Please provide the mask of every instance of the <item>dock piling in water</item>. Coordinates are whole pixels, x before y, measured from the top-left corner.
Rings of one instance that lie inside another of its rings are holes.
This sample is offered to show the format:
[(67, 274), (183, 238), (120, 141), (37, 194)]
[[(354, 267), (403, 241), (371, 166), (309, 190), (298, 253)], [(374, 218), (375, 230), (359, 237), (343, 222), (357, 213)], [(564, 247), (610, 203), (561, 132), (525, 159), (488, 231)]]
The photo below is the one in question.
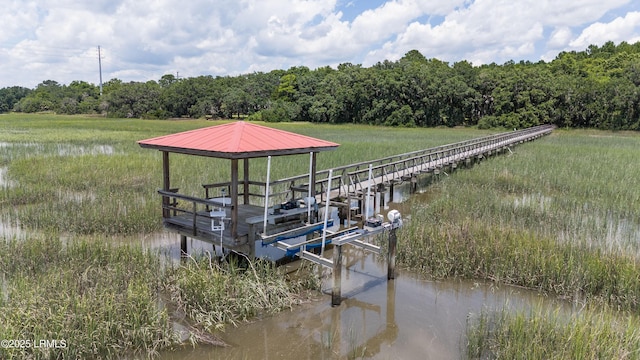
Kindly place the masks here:
[[(403, 224), (399, 214), (388, 214), (389, 223), (380, 224), (384, 219), (377, 219), (376, 215), (394, 199), (394, 186), (409, 182), (410, 193), (416, 193), (422, 175), (429, 174), (432, 181), (463, 164), (469, 167), (491, 155), (512, 151), (509, 147), (550, 134), (554, 127), (547, 125), (498, 134), (338, 167), (330, 170), (316, 171), (316, 156), (318, 152), (334, 150), (338, 144), (240, 121), (238, 122), (139, 141), (140, 146), (162, 151), (163, 188), (157, 192), (162, 196), (163, 223), (166, 228), (179, 234), (181, 255), (187, 257), (187, 237), (218, 245), (228, 251), (236, 251), (254, 258), (257, 246), (274, 246), (285, 251), (287, 256), (298, 256), (334, 270), (332, 305), (339, 305), (341, 301), (342, 246), (349, 244), (380, 253), (380, 247), (363, 239), (388, 231), (388, 281), (396, 278), (395, 270), (397, 239), (396, 230)], [(228, 182), (202, 185), (205, 191), (204, 197), (179, 194), (177, 189), (171, 187), (169, 167), (169, 153), (175, 153), (225, 159), (230, 161), (231, 178)], [(249, 159), (298, 154), (309, 154), (309, 173), (278, 180), (264, 182), (251, 179), (249, 175)], [(327, 232), (328, 207), (337, 207), (341, 223), (346, 222), (346, 229), (335, 232)], [(328, 239), (334, 247), (333, 260), (315, 254), (306, 250), (320, 243), (325, 246)], [(213, 206), (224, 210), (224, 215), (215, 213), (224, 223), (220, 231), (214, 231), (211, 225), (214, 215), (210, 210)], [(325, 206), (324, 223), (318, 223), (318, 206)], [(311, 238), (294, 244), (284, 241), (299, 237)], [(246, 144), (240, 140), (246, 138), (257, 139), (255, 144)], [(211, 197), (216, 189), (230, 196)], [(239, 160), (243, 160), (242, 180), (239, 175)], [(287, 194), (286, 202), (279, 203), (283, 194)], [(264, 192), (251, 190), (249, 186), (261, 188)], [(293, 148), (282, 144), (303, 144)], [(390, 192), (388, 200), (383, 195), (386, 189)], [(313, 238), (320, 230), (323, 238)], [(275, 201), (267, 194), (274, 194)]]

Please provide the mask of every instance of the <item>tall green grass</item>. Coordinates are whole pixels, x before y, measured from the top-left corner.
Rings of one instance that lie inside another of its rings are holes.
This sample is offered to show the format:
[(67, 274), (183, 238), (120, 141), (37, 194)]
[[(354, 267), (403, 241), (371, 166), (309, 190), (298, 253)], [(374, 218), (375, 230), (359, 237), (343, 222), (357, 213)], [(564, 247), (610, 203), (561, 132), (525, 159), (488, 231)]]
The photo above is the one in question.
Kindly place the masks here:
[(183, 346), (182, 337), (174, 328), (173, 323), (180, 313), (187, 314), (191, 343), (221, 343), (214, 334), (228, 325), (236, 325), (258, 316), (266, 316), (308, 300), (312, 290), (319, 289), (319, 281), (312, 271), (302, 270), (290, 278), (268, 262), (251, 263), (246, 271), (232, 264), (220, 264), (203, 256), (184, 265), (175, 264), (169, 265), (160, 255), (133, 245), (112, 243), (104, 237), (74, 238), (63, 242), (58, 235), (48, 237), (13, 240), (0, 239), (0, 339), (22, 339), (37, 343), (41, 340), (64, 342), (65, 346), (58, 348), (35, 347), (15, 348), (0, 348), (0, 359), (83, 359), (87, 358), (104, 359), (134, 357), (153, 358), (159, 351)]
[[(553, 134), (537, 141), (514, 148), (512, 154), (495, 157), (453, 174), (430, 187), (424, 196), (428, 201), (422, 202), (419, 195), (413, 199), (411, 222), (401, 230), (397, 264), (435, 278), (470, 278), (524, 287), (569, 300), (579, 305), (586, 304), (592, 311), (577, 319), (578, 326), (568, 325), (543, 312), (524, 315), (505, 311), (498, 316), (483, 314), (480, 321), (468, 325), (475, 338), (470, 340), (470, 356), (474, 358), (599, 358), (638, 357), (638, 335), (630, 330), (638, 324), (634, 314), (640, 309), (640, 192), (640, 134), (590, 131), (569, 131), (555, 130)], [(621, 330), (608, 323), (614, 320), (635, 325)], [(611, 309), (600, 313), (600, 307)]]
[(536, 307), (529, 311), (520, 311), (516, 313), (505, 311), (484, 311), (476, 317), (470, 317), (468, 321), (466, 357), (472, 359), (640, 359), (640, 321), (636, 315), (623, 316), (608, 309), (587, 309), (569, 314), (558, 309), (550, 310)]
[(270, 315), (308, 300), (304, 294), (310, 289), (320, 290), (319, 280), (312, 271), (306, 269), (298, 270), (298, 277), (288, 279), (275, 264), (265, 261), (248, 262), (248, 268), (240, 268), (233, 262), (220, 266), (217, 261), (205, 256), (190, 259), (184, 266), (173, 267), (168, 273), (165, 288), (172, 302), (201, 328), (206, 331), (221, 330), (228, 324), (235, 325), (256, 317)]
[[(592, 301), (609, 305), (615, 309), (637, 311), (640, 307), (640, 265), (636, 260), (621, 253), (606, 253), (602, 251), (586, 249), (579, 244), (563, 244), (553, 239), (537, 236), (533, 233), (504, 228), (493, 228), (486, 225), (469, 221), (464, 221), (459, 224), (442, 225), (436, 228), (404, 229), (402, 235), (404, 239), (399, 247), (397, 261), (405, 266), (437, 279), (450, 278), (483, 279), (503, 284), (514, 285), (537, 290), (577, 302)], [(413, 220), (421, 214), (414, 214)]]
[(167, 312), (158, 308), (158, 297), (160, 265), (159, 258), (150, 254), (135, 246), (116, 246), (102, 241), (74, 240), (63, 244), (59, 237), (45, 237), (22, 240), (0, 240), (0, 273), (5, 274), (5, 289), (0, 297), (0, 339), (22, 339), (37, 343), (42, 340), (66, 341), (66, 347), (52, 348), (31, 346), (24, 348), (0, 348), (0, 358), (7, 359), (113, 358), (128, 355), (153, 355), (161, 349), (179, 344), (179, 340), (174, 332)]

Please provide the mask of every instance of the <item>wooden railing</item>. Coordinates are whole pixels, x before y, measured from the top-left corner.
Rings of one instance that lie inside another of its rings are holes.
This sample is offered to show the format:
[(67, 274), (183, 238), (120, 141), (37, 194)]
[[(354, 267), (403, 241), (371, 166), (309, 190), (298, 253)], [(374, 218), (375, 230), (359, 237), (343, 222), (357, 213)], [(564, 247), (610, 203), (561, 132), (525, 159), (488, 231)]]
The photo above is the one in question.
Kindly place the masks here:
[(351, 170), (347, 174), (349, 187), (347, 191), (352, 193), (358, 191), (363, 191), (363, 185), (369, 177), (369, 167), (371, 164), (371, 179), (379, 179), (378, 183), (386, 185), (401, 181), (416, 174), (437, 169), (458, 161), (477, 156), (521, 142), (528, 141), (550, 133), (554, 127), (550, 125), (544, 125), (531, 128), (479, 138), (398, 155), (368, 162), (350, 165)]
[(208, 218), (208, 224), (210, 224), (211, 217), (209, 215), (210, 206), (215, 205), (209, 200), (177, 193), (173, 191), (158, 190), (158, 192), (163, 198), (163, 213), (165, 218), (169, 218), (177, 216), (186, 216), (192, 220), (189, 228), (193, 228), (193, 235), (197, 235), (198, 227), (198, 218)]
[[(370, 164), (373, 179), (378, 179), (377, 183), (389, 184), (400, 182), (421, 172), (430, 171), (470, 157), (481, 156), (498, 149), (508, 147), (517, 143), (531, 140), (550, 133), (555, 126), (549, 125), (543, 125), (535, 127), (488, 136), (435, 147), (337, 167), (333, 169), (330, 192), (334, 195), (345, 197), (358, 191), (363, 191), (368, 175)], [(308, 174), (304, 174), (276, 180), (269, 183), (269, 192), (270, 206), (288, 200), (305, 198), (308, 192)], [(266, 183), (251, 180), (245, 188), (243, 181), (238, 184), (239, 199), (246, 195), (250, 200), (251, 204), (263, 206), (266, 192)], [(317, 172), (314, 191), (321, 202), (326, 200), (326, 191), (329, 184), (329, 169)], [(205, 193), (205, 199), (200, 199), (202, 204), (206, 204), (206, 199), (211, 198), (213, 193), (219, 194), (221, 189), (225, 189), (226, 195), (230, 193), (230, 182), (204, 185)], [(171, 197), (178, 197), (172, 193)]]

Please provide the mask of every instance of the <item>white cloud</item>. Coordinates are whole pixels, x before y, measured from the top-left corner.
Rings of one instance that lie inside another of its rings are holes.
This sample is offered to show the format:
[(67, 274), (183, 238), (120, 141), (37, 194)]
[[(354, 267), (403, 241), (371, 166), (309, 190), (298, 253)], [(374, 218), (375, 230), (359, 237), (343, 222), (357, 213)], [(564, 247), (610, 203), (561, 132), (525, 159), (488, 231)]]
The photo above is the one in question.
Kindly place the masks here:
[(616, 42), (625, 41), (633, 43), (640, 40), (640, 12), (630, 12), (623, 17), (619, 17), (608, 23), (597, 22), (585, 28), (579, 36), (568, 44), (573, 48), (583, 49), (592, 44), (602, 44), (607, 41), (612, 41)]
[(595, 21), (599, 19), (606, 13), (611, 10), (624, 5), (630, 2), (629, 0), (609, 0), (605, 1), (599, 0), (567, 1), (546, 0), (544, 1), (535, 2), (532, 4), (537, 10), (537, 14), (532, 14), (535, 16), (540, 15), (544, 15), (544, 20), (546, 24), (553, 26), (576, 26)]
[(104, 79), (118, 77), (125, 81), (157, 80), (162, 74), (179, 72), (185, 76), (238, 74), (255, 71), (267, 71), (301, 65), (312, 68), (346, 62), (361, 63), (366, 66), (385, 59), (396, 60), (412, 49), (451, 63), (465, 59), (476, 64), (524, 59), (533, 60), (553, 58), (560, 51), (570, 49), (582, 50), (591, 43), (600, 44), (608, 40), (634, 42), (640, 40), (640, 3), (628, 0), (508, 0), (378, 0), (374, 1), (316, 0), (137, 0), (0, 0), (2, 29), (0, 36), (0, 87), (19, 85), (32, 87), (47, 78), (68, 84), (71, 80), (97, 81), (97, 45), (102, 46), (104, 56), (103, 67)]
[[(435, 57), (452, 62), (466, 59), (477, 65), (492, 62), (501, 63), (508, 60), (531, 59), (536, 53), (543, 54), (545, 49), (536, 47), (545, 46), (558, 51), (569, 46), (571, 40), (572, 28), (583, 26), (600, 18), (608, 12), (629, 2), (628, 0), (615, 0), (604, 2), (597, 0), (575, 1), (529, 0), (514, 1), (498, 0), (477, 0), (464, 7), (456, 8), (447, 14), (442, 23), (434, 26), (428, 23), (412, 22), (397, 37), (386, 42), (383, 47), (369, 51), (365, 63), (371, 64), (384, 59), (397, 59), (412, 49), (417, 49), (428, 57)], [(546, 29), (555, 29), (545, 42)], [(634, 38), (628, 33), (613, 40)], [(639, 29), (635, 28), (631, 32), (639, 33)], [(595, 41), (594, 36), (585, 42)], [(600, 38), (596, 43), (607, 41)], [(634, 20), (629, 20), (626, 24), (631, 24)], [(538, 55), (539, 60), (543, 55)]]
[(457, 60), (468, 59), (474, 59), (475, 63), (485, 63), (497, 58), (501, 59), (532, 54), (534, 50), (534, 43), (543, 36), (543, 27), (538, 18), (528, 16), (529, 7), (524, 2), (502, 1), (476, 1), (468, 7), (458, 9), (447, 15), (441, 24), (433, 26), (416, 22), (411, 23), (397, 38), (383, 45), (386, 51), (379, 53), (372, 52), (369, 56), (378, 56), (382, 54), (389, 58), (398, 58), (411, 49), (417, 49), (428, 57), (433, 57)]
[(31, 37), (32, 29), (24, 26), (24, 24), (33, 24), (38, 22), (38, 16), (37, 7), (32, 3), (26, 3), (19, 0), (15, 0), (2, 5), (2, 12), (0, 12), (0, 22), (2, 25), (2, 31), (0, 31), (0, 44), (18, 39)]
[(553, 31), (547, 43), (547, 47), (554, 49), (563, 47), (567, 45), (571, 40), (573, 36), (573, 33), (569, 27), (565, 26), (560, 26)]

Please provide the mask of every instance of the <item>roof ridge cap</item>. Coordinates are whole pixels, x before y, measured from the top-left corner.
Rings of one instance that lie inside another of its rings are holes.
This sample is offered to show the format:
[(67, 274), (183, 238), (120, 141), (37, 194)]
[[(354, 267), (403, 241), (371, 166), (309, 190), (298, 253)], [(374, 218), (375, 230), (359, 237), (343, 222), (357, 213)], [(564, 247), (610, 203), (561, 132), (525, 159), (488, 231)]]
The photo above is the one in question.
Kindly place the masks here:
[(235, 121), (237, 122), (233, 123), (234, 127), (233, 128), (233, 132), (230, 139), (232, 145), (233, 143), (234, 147), (232, 150), (235, 152), (238, 151), (241, 146), (241, 142), (245, 127), (246, 127), (246, 122), (242, 121)]

